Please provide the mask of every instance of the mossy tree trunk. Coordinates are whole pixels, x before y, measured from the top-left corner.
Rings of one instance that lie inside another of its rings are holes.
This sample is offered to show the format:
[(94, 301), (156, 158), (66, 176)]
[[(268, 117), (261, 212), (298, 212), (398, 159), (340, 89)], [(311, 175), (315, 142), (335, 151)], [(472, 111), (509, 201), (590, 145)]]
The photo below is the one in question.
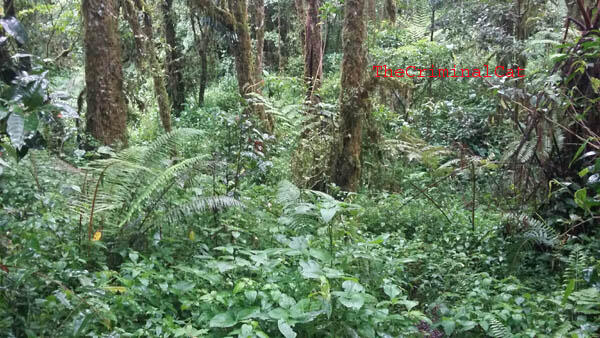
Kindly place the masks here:
[[(222, 8), (216, 5), (210, 0), (194, 0), (197, 6), (236, 34), (237, 38), (236, 44), (234, 48), (234, 55), (236, 67), (236, 75), (238, 83), (238, 88), (240, 95), (246, 99), (251, 99), (252, 93), (259, 93), (259, 85), (254, 78), (254, 67), (252, 55), (250, 32), (248, 24), (248, 17), (247, 4), (245, 0), (228, 0), (228, 9)], [(274, 122), (272, 116), (265, 112), (264, 105), (250, 103), (249, 109), (248, 113), (252, 112), (263, 122), (264, 128), (271, 133), (274, 127)]]
[(121, 61), (121, 44), (118, 33), (118, 5), (116, 0), (83, 0), (81, 5), (84, 27), (85, 73), (87, 109), (86, 118), (86, 131), (105, 145), (113, 145), (118, 143), (127, 144), (127, 131), (126, 126), (127, 112), (123, 89), (123, 77)]
[(332, 181), (345, 191), (356, 191), (360, 183), (361, 165), (360, 161), (362, 142), (362, 127), (365, 114), (369, 112), (369, 104), (368, 91), (364, 89), (364, 76), (366, 65), (366, 54), (365, 47), (366, 31), (364, 14), (365, 0), (345, 0), (343, 36), (343, 54), (341, 78), (340, 111), (340, 125), (338, 135), (337, 145), (332, 155), (331, 175)]
[(263, 64), (264, 47), (265, 25), (265, 11), (264, 0), (252, 0), (252, 9), (253, 23), (255, 34), (256, 45), (255, 46), (255, 52), (254, 73), (255, 81), (259, 82), (262, 80)]
[(173, 105), (173, 111), (175, 116), (179, 116), (184, 107), (185, 99), (185, 86), (183, 78), (183, 57), (181, 51), (181, 45), (177, 39), (175, 27), (175, 14), (172, 8), (173, 0), (163, 0), (162, 4), (162, 8), (164, 20), (164, 30), (165, 38), (168, 48), (166, 55), (166, 65), (168, 77), (168, 93)]
[(318, 14), (319, 0), (307, 0), (308, 7), (305, 24), (304, 62), (304, 79), (307, 85), (307, 100), (314, 104), (316, 102), (314, 94), (316, 90), (320, 87), (322, 79), (322, 50), (321, 27)]

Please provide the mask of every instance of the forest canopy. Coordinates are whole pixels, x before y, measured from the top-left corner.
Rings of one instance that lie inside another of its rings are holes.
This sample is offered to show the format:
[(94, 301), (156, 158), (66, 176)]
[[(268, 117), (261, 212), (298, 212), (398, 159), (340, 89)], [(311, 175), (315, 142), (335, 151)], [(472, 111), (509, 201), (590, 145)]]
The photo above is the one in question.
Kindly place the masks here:
[(0, 13), (0, 337), (9, 337), (427, 337), (599, 337), (600, 328), (600, 0), (3, 0)]

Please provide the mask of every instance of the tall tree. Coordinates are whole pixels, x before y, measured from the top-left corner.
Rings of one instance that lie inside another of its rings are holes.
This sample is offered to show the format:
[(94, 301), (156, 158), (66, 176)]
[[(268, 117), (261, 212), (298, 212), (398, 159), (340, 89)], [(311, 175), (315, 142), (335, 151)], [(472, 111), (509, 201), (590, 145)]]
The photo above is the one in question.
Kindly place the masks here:
[(168, 93), (173, 105), (173, 109), (175, 116), (179, 116), (184, 107), (185, 99), (185, 84), (183, 78), (183, 59), (181, 51), (181, 45), (177, 39), (175, 25), (175, 14), (172, 8), (173, 0), (162, 0), (162, 8), (164, 19), (164, 28), (165, 38), (168, 48), (166, 55), (166, 62), (168, 78)]
[(127, 144), (127, 131), (126, 126), (127, 112), (123, 90), (123, 78), (121, 60), (121, 47), (118, 32), (118, 7), (117, 0), (83, 0), (81, 5), (84, 27), (85, 71), (85, 79), (87, 91), (86, 99), (87, 103), (86, 124), (86, 131), (104, 144), (109, 145), (121, 142)]
[(265, 27), (265, 9), (264, 0), (252, 0), (252, 7), (253, 24), (255, 32), (256, 46), (255, 54), (254, 73), (255, 81), (260, 82), (262, 78), (263, 66), (264, 45)]
[[(238, 89), (241, 96), (247, 99), (251, 99), (252, 93), (258, 92), (258, 83), (256, 83), (254, 76), (254, 64), (252, 56), (250, 33), (248, 23), (248, 13), (246, 0), (229, 0), (227, 9), (216, 5), (210, 0), (194, 0), (197, 6), (236, 34), (237, 38), (235, 43), (234, 54), (236, 69), (236, 75), (238, 83)], [(250, 104), (251, 111), (256, 114), (263, 123), (266, 131), (273, 131), (274, 123), (272, 116), (265, 112), (264, 106), (260, 104)]]
[(396, 13), (397, 9), (396, 5), (395, 0), (385, 0), (385, 10), (387, 18), (388, 19), (390, 23), (394, 24), (396, 20)]
[(308, 86), (307, 99), (313, 103), (315, 103), (315, 98), (314, 93), (320, 86), (322, 78), (322, 59), (323, 55), (320, 23), (318, 14), (319, 0), (307, 0), (308, 8), (306, 17), (305, 28), (304, 59), (304, 78)]
[[(125, 16), (131, 27), (134, 37), (135, 44), (139, 55), (139, 59), (137, 63), (140, 69), (145, 70), (148, 66), (153, 79), (154, 89), (158, 104), (159, 114), (163, 128), (167, 132), (171, 132), (171, 123), (169, 98), (166, 89), (162, 68), (160, 65), (153, 41), (153, 29), (151, 16), (142, 0), (135, 0), (135, 7), (130, 0), (125, 0)], [(138, 18), (138, 11), (142, 11), (144, 25), (143, 30), (139, 23)]]
[(304, 53), (305, 30), (304, 24), (302, 24), (306, 22), (306, 12), (305, 7), (304, 0), (294, 0), (295, 7), (300, 29), (299, 34), (299, 40), (301, 44), (301, 48)]
[(364, 115), (368, 113), (369, 107), (368, 91), (363, 88), (366, 63), (366, 54), (365, 47), (366, 31), (364, 14), (365, 0), (345, 0), (343, 36), (343, 54), (341, 78), (340, 111), (340, 123), (338, 135), (337, 148), (332, 155), (331, 178), (340, 188), (346, 191), (356, 191), (360, 182), (361, 165), (360, 160), (362, 141), (362, 128)]
[[(194, 39), (199, 56), (200, 60), (200, 74), (198, 94), (198, 104), (202, 105), (204, 101), (204, 97), (207, 85), (208, 77), (208, 47), (209, 35), (207, 31), (208, 28), (203, 28), (198, 17), (190, 8), (191, 15), (190, 20), (192, 24), (192, 30), (194, 35)], [(200, 34), (197, 33), (196, 25), (200, 31)]]

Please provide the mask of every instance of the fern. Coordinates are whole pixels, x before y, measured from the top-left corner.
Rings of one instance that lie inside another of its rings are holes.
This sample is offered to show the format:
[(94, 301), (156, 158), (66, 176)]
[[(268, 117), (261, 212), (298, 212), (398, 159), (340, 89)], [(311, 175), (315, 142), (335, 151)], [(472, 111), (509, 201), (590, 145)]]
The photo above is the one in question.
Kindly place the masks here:
[(206, 156), (201, 154), (185, 159), (174, 157), (178, 149), (185, 149), (186, 142), (190, 142), (193, 138), (203, 135), (200, 131), (193, 129), (179, 129), (161, 136), (149, 145), (128, 148), (107, 159), (94, 161), (86, 168), (87, 174), (82, 192), (72, 204), (73, 209), (80, 214), (81, 223), (86, 222), (90, 233), (99, 221), (106, 231), (122, 231), (135, 225), (140, 229), (147, 221), (149, 229), (153, 224), (159, 224), (165, 215), (167, 221), (173, 223), (185, 217), (202, 211), (241, 206), (240, 202), (230, 197), (210, 196), (199, 196), (187, 201), (180, 202), (177, 207), (171, 207), (169, 195), (174, 190), (184, 191), (201, 187), (202, 181), (199, 177), (208, 172)]
[(490, 331), (491, 335), (495, 338), (509, 338), (513, 337), (513, 336), (509, 329), (502, 323), (495, 318), (490, 318)]
[(214, 197), (204, 197), (196, 198), (185, 204), (180, 206), (167, 214), (166, 219), (171, 223), (175, 223), (181, 219), (207, 210), (218, 210), (233, 207), (241, 207), (244, 205), (234, 198), (226, 196), (216, 196)]

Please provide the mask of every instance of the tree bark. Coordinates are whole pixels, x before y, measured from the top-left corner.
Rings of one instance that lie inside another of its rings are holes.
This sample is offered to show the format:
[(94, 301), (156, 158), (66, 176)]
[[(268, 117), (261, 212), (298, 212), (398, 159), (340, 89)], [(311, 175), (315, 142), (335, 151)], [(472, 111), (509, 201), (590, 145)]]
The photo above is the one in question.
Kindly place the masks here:
[(362, 129), (363, 119), (369, 108), (368, 91), (363, 88), (363, 81), (366, 64), (366, 54), (364, 46), (366, 37), (366, 30), (364, 16), (364, 0), (345, 0), (343, 42), (343, 54), (341, 80), (340, 109), (340, 124), (338, 138), (337, 151), (334, 151), (331, 169), (332, 181), (345, 191), (356, 191), (360, 183), (361, 165), (360, 160), (362, 141)]
[[(125, 6), (125, 15), (134, 35), (134, 39), (140, 59), (137, 63), (141, 71), (148, 69), (152, 75), (155, 95), (156, 96), (159, 110), (159, 115), (163, 127), (166, 132), (171, 132), (170, 106), (169, 99), (166, 89), (162, 68), (160, 65), (153, 41), (153, 30), (151, 17), (149, 13), (145, 11), (145, 7), (142, 0), (136, 0), (137, 11), (130, 0), (124, 0)], [(144, 23), (144, 28), (142, 29), (138, 21), (138, 10), (143, 11)]]
[(305, 48), (304, 44), (305, 40), (305, 24), (301, 24), (306, 22), (306, 12), (304, 2), (303, 0), (295, 0), (295, 7), (298, 20), (299, 23), (301, 23), (300, 25), (299, 39), (303, 53)]
[(168, 78), (168, 90), (169, 96), (173, 104), (173, 109), (175, 116), (179, 116), (181, 111), (184, 109), (185, 97), (185, 85), (183, 79), (183, 58), (181, 54), (181, 47), (177, 39), (174, 20), (174, 15), (172, 8), (173, 0), (163, 0), (162, 5), (164, 20), (164, 26), (165, 40), (168, 46), (168, 49), (166, 55), (166, 62)]
[(315, 103), (314, 92), (320, 87), (322, 79), (322, 46), (321, 31), (318, 14), (319, 0), (307, 0), (308, 5), (308, 9), (306, 17), (305, 29), (306, 35), (304, 55), (304, 79), (308, 88), (306, 98), (313, 103)]
[[(254, 70), (251, 45), (250, 33), (248, 25), (248, 20), (247, 5), (245, 0), (228, 0), (228, 11), (222, 8), (217, 6), (210, 0), (195, 0), (195, 4), (235, 33), (237, 37), (234, 53), (236, 68), (236, 75), (238, 82), (238, 89), (241, 96), (247, 100), (251, 99), (252, 93), (257, 93), (259, 88), (254, 78)], [(248, 114), (251, 112), (258, 116), (263, 123), (266, 130), (272, 132), (274, 126), (274, 122), (272, 116), (265, 112), (263, 105), (250, 102)]]
[(385, 6), (386, 14), (387, 18), (392, 25), (394, 25), (396, 20), (396, 14), (397, 8), (395, 2), (395, 0), (385, 0)]
[(252, 0), (253, 18), (254, 28), (255, 32), (256, 46), (255, 54), (254, 71), (254, 77), (256, 82), (261, 82), (262, 78), (263, 66), (264, 44), (265, 26), (264, 22), (265, 18), (265, 11), (264, 0)]
[[(198, 94), (198, 104), (203, 106), (204, 98), (208, 79), (207, 59), (208, 37), (204, 30), (201, 28), (199, 19), (193, 13), (190, 18), (191, 23), (197, 50), (199, 55), (200, 61), (200, 76)], [(200, 35), (199, 37), (196, 28), (196, 20), (200, 31)]]
[(377, 20), (376, 4), (376, 0), (367, 0), (366, 7), (367, 5), (367, 16), (369, 20), (369, 21), (374, 22), (378, 21)]
[(119, 143), (126, 145), (127, 141), (127, 131), (126, 126), (127, 112), (123, 90), (123, 79), (121, 61), (121, 47), (118, 32), (118, 6), (116, 0), (83, 0), (81, 5), (84, 27), (85, 67), (85, 75), (87, 95), (86, 131), (105, 145), (115, 145)]

